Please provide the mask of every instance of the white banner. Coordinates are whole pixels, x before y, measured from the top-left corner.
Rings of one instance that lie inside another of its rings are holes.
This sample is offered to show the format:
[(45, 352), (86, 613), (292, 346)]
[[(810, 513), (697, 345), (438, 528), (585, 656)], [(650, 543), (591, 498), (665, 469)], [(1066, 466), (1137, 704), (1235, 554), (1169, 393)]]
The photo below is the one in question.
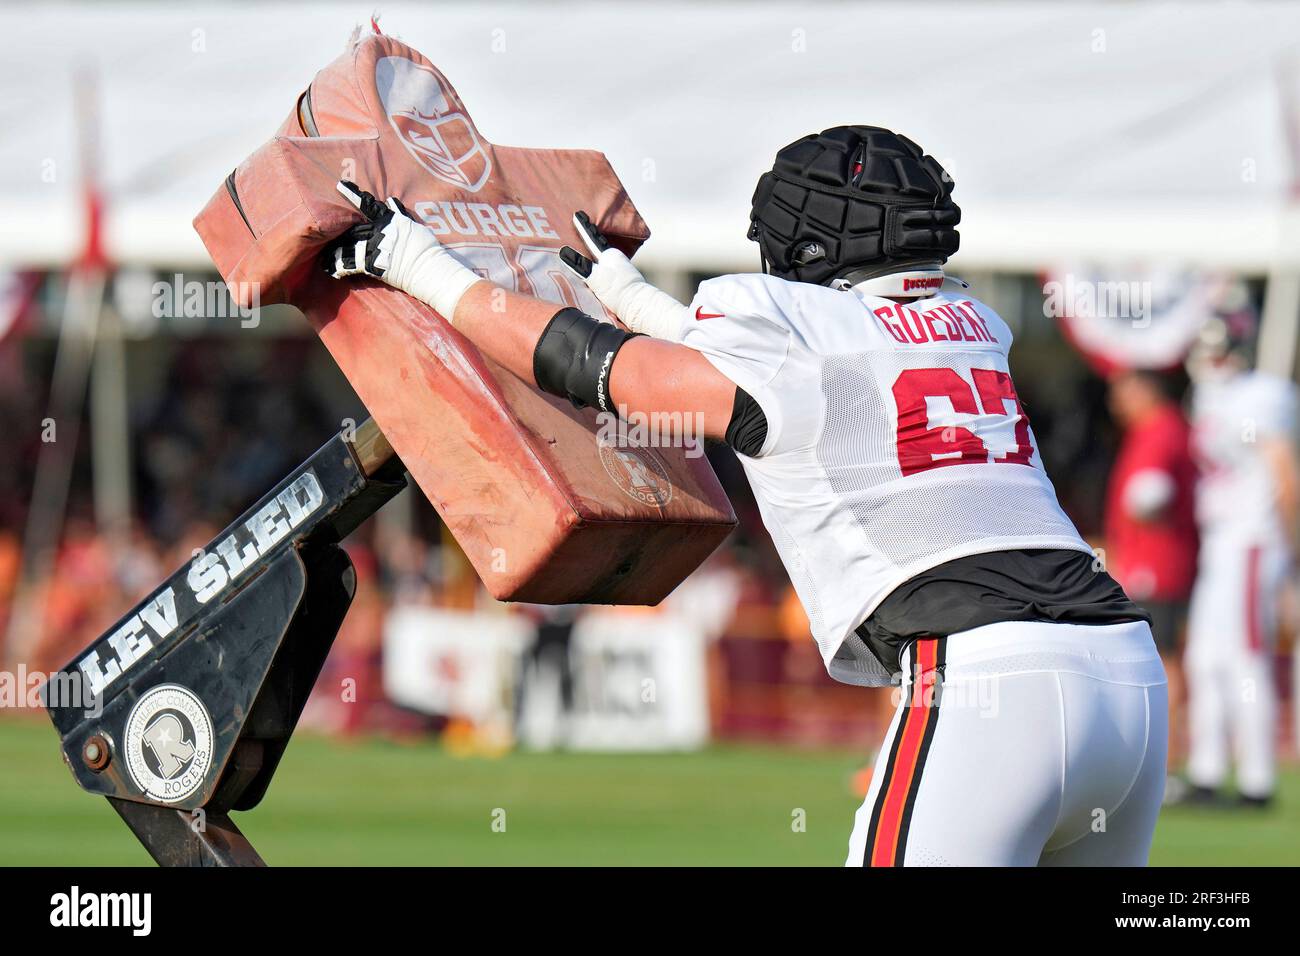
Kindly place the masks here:
[(573, 654), (576, 711), (568, 729), (569, 745), (580, 750), (673, 750), (701, 748), (708, 740), (709, 729), (704, 636), (700, 628), (675, 615), (666, 613), (625, 613), (596, 610), (580, 620), (575, 631)]
[[(705, 635), (699, 627), (673, 613), (626, 613), (597, 609), (584, 614), (575, 627), (569, 653), (574, 679), (574, 712), (558, 720), (559, 694), (554, 674), (532, 682), (525, 704), (524, 735), (527, 743), (560, 743), (578, 750), (674, 750), (699, 748), (707, 742), (709, 731), (705, 661)], [(508, 726), (514, 722), (515, 690), (535, 628), (526, 616), (461, 611), (405, 605), (391, 611), (385, 621), (383, 674), (385, 694), (395, 703), (420, 712), (465, 718), (479, 725)]]
[(386, 696), (396, 704), (424, 713), (462, 717), (479, 725), (509, 723), (513, 709), (512, 696), (517, 663), (523, 650), (532, 639), (532, 623), (515, 615), (470, 612), (413, 605), (398, 606), (388, 613), (384, 624), (383, 683)]

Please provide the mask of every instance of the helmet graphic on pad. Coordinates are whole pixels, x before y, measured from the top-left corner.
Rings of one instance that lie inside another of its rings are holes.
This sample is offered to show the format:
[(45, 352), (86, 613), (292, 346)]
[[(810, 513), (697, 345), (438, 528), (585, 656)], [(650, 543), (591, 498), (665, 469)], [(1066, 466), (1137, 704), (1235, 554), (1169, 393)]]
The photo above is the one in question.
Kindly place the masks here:
[(448, 98), (437, 74), (404, 57), (391, 56), (378, 59), (375, 70), (376, 87), (391, 125), (410, 154), (433, 175), (445, 182), (475, 193), (485, 184), (491, 172), (491, 161), (472, 123), (455, 102)]

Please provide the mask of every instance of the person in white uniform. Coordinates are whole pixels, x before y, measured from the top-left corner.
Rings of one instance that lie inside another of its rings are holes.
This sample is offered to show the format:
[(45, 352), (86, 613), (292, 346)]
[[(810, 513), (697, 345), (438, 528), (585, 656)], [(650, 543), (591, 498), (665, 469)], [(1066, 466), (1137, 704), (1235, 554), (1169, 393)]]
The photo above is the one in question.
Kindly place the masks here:
[(1276, 786), (1278, 703), (1273, 664), (1281, 594), (1289, 573), (1300, 498), (1295, 449), (1296, 393), (1290, 381), (1251, 369), (1246, 355), (1256, 322), (1247, 302), (1241, 301), (1209, 320), (1191, 357), (1193, 447), (1199, 470), (1195, 510), (1201, 539), (1197, 576), (1191, 600), (1186, 659), (1190, 718), (1189, 802), (1224, 802), (1223, 788), (1234, 765), (1237, 802), (1250, 806), (1268, 806)]
[(688, 306), (652, 286), (581, 212), (574, 218), (589, 250), (562, 249), (561, 257), (624, 327), (498, 289), (469, 271), (394, 199), (386, 207), (349, 184), (340, 184), (367, 218), (327, 250), (326, 269), (337, 277), (370, 274), (427, 302), (492, 357), (538, 387), (607, 414), (699, 414), (706, 433), (736, 450), (832, 677), (858, 685), (900, 684), (900, 701), (849, 843), (849, 865), (1145, 864), (1163, 788), (1166, 739), (1165, 677), (1144, 615), (1103, 570), (1058, 504), (1008, 368), (1011, 331), (998, 315), (944, 275), (943, 264), (957, 249), (959, 214), (945, 170), (911, 141), (882, 128), (849, 125), (806, 136), (781, 150), (755, 191), (749, 237), (759, 243), (764, 274), (732, 275), (704, 282)]

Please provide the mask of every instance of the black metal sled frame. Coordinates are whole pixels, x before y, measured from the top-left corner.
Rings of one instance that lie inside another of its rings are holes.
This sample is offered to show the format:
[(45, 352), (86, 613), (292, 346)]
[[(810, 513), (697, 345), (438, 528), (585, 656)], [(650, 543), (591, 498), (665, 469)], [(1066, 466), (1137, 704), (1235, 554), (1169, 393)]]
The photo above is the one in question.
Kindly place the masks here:
[(403, 466), (373, 420), (337, 434), (49, 681), (44, 690), (46, 707), (60, 736), (64, 760), (82, 789), (105, 796), (157, 863), (164, 866), (254, 866), (265, 864), (228, 814), (254, 807), (264, 796), (356, 590), (355, 570), (339, 542), (406, 485)]

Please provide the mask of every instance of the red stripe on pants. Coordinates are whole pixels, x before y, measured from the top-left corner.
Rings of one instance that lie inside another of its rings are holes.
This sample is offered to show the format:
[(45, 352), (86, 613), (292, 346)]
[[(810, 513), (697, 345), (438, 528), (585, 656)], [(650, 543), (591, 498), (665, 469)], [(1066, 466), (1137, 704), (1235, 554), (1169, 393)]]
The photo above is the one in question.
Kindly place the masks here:
[(904, 809), (913, 780), (920, 772), (920, 754), (928, 723), (935, 718), (932, 707), (934, 684), (937, 674), (938, 640), (919, 640), (914, 644), (916, 661), (911, 697), (899, 731), (900, 739), (895, 761), (887, 783), (887, 789), (880, 803), (879, 819), (869, 864), (874, 867), (895, 866)]
[(1259, 623), (1259, 568), (1261, 553), (1260, 547), (1251, 547), (1247, 555), (1246, 582), (1245, 588), (1247, 640), (1250, 651), (1260, 651), (1263, 646)]

